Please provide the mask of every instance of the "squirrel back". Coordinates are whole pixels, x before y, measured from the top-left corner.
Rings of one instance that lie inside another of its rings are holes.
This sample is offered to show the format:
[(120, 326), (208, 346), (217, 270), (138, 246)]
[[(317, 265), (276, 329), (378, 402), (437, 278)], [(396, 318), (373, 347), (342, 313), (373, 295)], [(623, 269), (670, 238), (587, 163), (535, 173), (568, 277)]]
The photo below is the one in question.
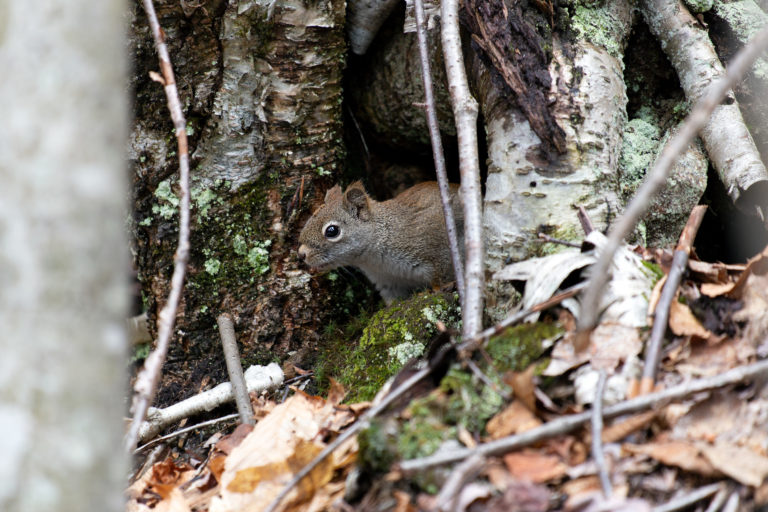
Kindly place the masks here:
[[(324, 203), (307, 222), (300, 235), (299, 257), (315, 270), (324, 271), (343, 266), (356, 266), (371, 280), (387, 303), (396, 298), (404, 297), (416, 289), (439, 285), (454, 280), (454, 274), (438, 185), (434, 182), (421, 183), (406, 190), (391, 200), (378, 202), (368, 196), (360, 182), (355, 182), (343, 191), (337, 184), (327, 192)], [(451, 184), (451, 203), (457, 226), (460, 248), (463, 253), (463, 212), (458, 186)]]

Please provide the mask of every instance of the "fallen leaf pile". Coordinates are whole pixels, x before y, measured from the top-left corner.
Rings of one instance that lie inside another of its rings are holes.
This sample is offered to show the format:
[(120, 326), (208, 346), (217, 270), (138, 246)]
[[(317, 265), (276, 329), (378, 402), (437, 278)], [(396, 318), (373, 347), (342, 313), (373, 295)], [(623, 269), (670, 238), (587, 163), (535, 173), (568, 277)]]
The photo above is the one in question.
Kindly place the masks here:
[[(592, 449), (589, 424), (569, 434), (552, 437), (496, 457), (473, 459), (408, 475), (398, 470), (397, 458), (408, 451), (403, 446), (383, 470), (364, 469), (357, 476), (358, 438), (351, 437), (322, 462), (287, 495), (278, 510), (297, 511), (350, 510), (541, 511), (651, 511), (657, 506), (677, 500), (684, 504), (666, 510), (754, 510), (768, 505), (768, 390), (764, 382), (745, 382), (738, 386), (693, 395), (677, 403), (660, 403), (651, 410), (606, 421), (601, 438), (611, 495), (605, 495)], [(261, 403), (262, 416), (254, 428), (241, 426), (212, 445), (205, 461), (194, 464), (170, 457), (145, 472), (127, 489), (128, 511), (199, 511), (224, 512), (264, 510), (300, 469), (359, 417), (368, 404), (342, 405), (344, 391), (334, 382), (327, 399), (297, 391), (282, 403)], [(603, 404), (618, 403), (634, 396), (647, 338), (663, 277), (643, 299), (636, 281), (631, 290), (633, 308), (643, 304), (646, 319), (625, 307), (598, 327), (585, 351), (573, 349), (573, 315), (567, 305), (560, 307), (557, 320), (564, 330), (545, 357), (523, 372), (495, 368), (476, 353), (480, 371), (472, 373), (457, 361), (453, 371), (466, 372), (468, 382), (491, 388), (505, 398), (479, 431), (473, 431), (459, 420), (429, 427), (440, 435), (431, 452), (474, 446), (536, 429), (556, 419), (589, 409), (595, 403), (599, 374), (607, 375)], [(744, 265), (728, 265), (691, 260), (677, 299), (673, 301), (657, 388), (662, 389), (752, 363), (768, 356), (768, 248)], [(428, 408), (434, 423), (454, 415), (450, 400), (464, 392), (456, 387), (437, 386), (424, 402), (386, 413), (381, 439), (396, 439), (398, 428), (414, 428), (421, 412)], [(581, 269), (586, 258), (577, 255), (571, 263), (561, 254), (550, 268)], [(528, 267), (507, 268), (506, 278), (523, 280)], [(643, 254), (664, 269), (669, 256)], [(556, 280), (566, 280), (568, 272), (560, 272)], [(636, 254), (626, 260), (642, 263)], [(557, 289), (547, 282), (549, 296)], [(362, 486), (352, 493), (351, 484)]]

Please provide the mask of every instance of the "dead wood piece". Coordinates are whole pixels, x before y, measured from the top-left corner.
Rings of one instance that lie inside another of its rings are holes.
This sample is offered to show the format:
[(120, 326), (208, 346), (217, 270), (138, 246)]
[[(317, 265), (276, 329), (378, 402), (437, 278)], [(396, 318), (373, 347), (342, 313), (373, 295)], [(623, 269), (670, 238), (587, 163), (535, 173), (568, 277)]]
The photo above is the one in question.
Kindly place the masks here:
[(656, 307), (654, 317), (654, 322), (649, 340), (646, 346), (645, 364), (639, 393), (644, 394), (653, 390), (657, 371), (661, 357), (661, 347), (668, 324), (671, 304), (677, 295), (677, 291), (687, 266), (688, 260), (696, 234), (705, 214), (707, 207), (700, 204), (694, 208), (682, 233), (677, 247), (675, 251), (669, 273), (663, 287), (660, 298)]
[(597, 467), (603, 495), (606, 499), (610, 499), (613, 494), (610, 475), (606, 462), (602, 439), (603, 427), (603, 408), (602, 404), (604, 396), (607, 377), (607, 373), (605, 369), (599, 370), (599, 377), (595, 392), (593, 403), (591, 422), (592, 434), (592, 456)]
[[(708, 154), (729, 195), (736, 205), (749, 214), (758, 214), (764, 221), (768, 202), (768, 173), (743, 118), (733, 92), (728, 92), (727, 101), (717, 104), (708, 120), (701, 129), (701, 136)], [(643, 0), (639, 6), (652, 33), (662, 43), (662, 47), (677, 73), (686, 96), (692, 102), (698, 102), (705, 97), (709, 85), (725, 76), (725, 70), (717, 55), (705, 28), (697, 22), (680, 0)]]
[(241, 423), (255, 425), (254, 414), (243, 372), (236, 340), (233, 321), (231, 315), (225, 313), (218, 316), (217, 321), (218, 325), (227, 368), (231, 384)]
[(510, 12), (502, 0), (469, 0), (464, 2), (461, 17), (472, 33), (473, 47), (482, 54), (514, 94), (514, 103), (525, 115), (534, 131), (544, 144), (545, 151), (550, 157), (554, 157), (553, 151), (562, 155), (566, 150), (565, 133), (556, 122), (550, 110), (550, 103), (545, 95), (551, 86), (551, 80), (548, 70), (548, 59), (541, 47), (541, 38), (531, 26), (525, 21), (519, 4), (515, 3)]

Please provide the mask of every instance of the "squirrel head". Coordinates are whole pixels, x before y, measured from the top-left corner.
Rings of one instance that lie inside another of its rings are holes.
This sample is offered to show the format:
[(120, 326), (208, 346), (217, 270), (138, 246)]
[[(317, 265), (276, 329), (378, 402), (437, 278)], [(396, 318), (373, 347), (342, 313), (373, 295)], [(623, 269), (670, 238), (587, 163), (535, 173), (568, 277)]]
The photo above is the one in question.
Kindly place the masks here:
[(298, 252), (299, 258), (303, 260), (312, 268), (319, 271), (329, 270), (340, 266), (353, 265), (356, 259), (372, 244), (376, 243), (375, 234), (371, 225), (373, 200), (367, 195), (360, 181), (350, 184), (344, 192), (338, 184), (327, 191), (323, 205), (308, 220), (299, 237), (300, 245)]

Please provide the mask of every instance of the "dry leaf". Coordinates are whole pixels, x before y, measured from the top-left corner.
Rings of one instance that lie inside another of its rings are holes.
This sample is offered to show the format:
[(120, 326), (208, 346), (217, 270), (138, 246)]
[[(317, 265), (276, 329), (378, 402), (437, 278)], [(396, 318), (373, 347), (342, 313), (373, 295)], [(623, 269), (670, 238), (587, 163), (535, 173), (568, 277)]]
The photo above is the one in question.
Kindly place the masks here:
[(768, 457), (762, 456), (747, 448), (724, 442), (718, 442), (713, 445), (700, 443), (700, 450), (713, 466), (726, 475), (743, 484), (755, 487), (762, 485), (768, 475)]
[(700, 452), (699, 448), (690, 443), (679, 441), (661, 441), (659, 442), (652, 442), (641, 445), (625, 444), (621, 446), (625, 451), (636, 454), (644, 454), (666, 465), (673, 466), (705, 476), (711, 477), (720, 476), (720, 474), (713, 466)]
[(512, 388), (515, 397), (521, 401), (530, 411), (535, 412), (536, 410), (535, 386), (534, 379), (536, 365), (532, 364), (522, 372), (506, 372), (503, 378), (504, 382)]
[(544, 454), (537, 451), (527, 450), (520, 452), (515, 452), (504, 455), (503, 460), (512, 475), (516, 478), (536, 483), (542, 483), (561, 478), (566, 474), (567, 467), (557, 456)]
[(669, 320), (669, 327), (674, 334), (680, 336), (696, 336), (706, 340), (714, 337), (714, 334), (702, 326), (698, 319), (695, 317), (687, 305), (681, 303), (674, 299), (670, 305)]
[(491, 418), (486, 425), (486, 430), (492, 439), (497, 439), (522, 432), (540, 426), (541, 422), (531, 411), (518, 400), (514, 400), (511, 404)]

